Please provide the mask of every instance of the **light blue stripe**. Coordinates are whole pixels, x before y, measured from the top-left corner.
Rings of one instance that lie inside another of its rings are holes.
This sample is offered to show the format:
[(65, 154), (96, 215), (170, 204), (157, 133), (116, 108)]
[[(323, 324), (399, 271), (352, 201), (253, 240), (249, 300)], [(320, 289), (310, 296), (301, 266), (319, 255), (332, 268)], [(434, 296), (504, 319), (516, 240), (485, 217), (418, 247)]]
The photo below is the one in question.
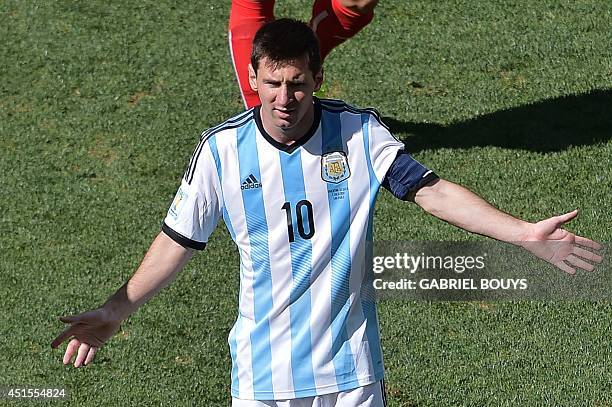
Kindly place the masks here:
[[(292, 224), (295, 240), (290, 245), (292, 279), (293, 283), (290, 295), (291, 353), (292, 376), (295, 389), (313, 389), (315, 385), (312, 358), (312, 348), (310, 324), (311, 316), (311, 291), (310, 286), (312, 258), (312, 244), (310, 240), (303, 239), (298, 232), (297, 204), (306, 197), (300, 149), (291, 154), (280, 151), (281, 172), (284, 186), (285, 201), (290, 203), (292, 218)], [(310, 233), (310, 228), (316, 226), (308, 224), (308, 218), (304, 208), (301, 208), (305, 233)], [(300, 397), (297, 391), (295, 396)]]
[(232, 361), (231, 380), (231, 393), (233, 397), (238, 397), (240, 389), (239, 380), (238, 365), (237, 360), (237, 337), (238, 333), (242, 328), (242, 320), (240, 314), (234, 325), (234, 329), (229, 339), (230, 353)]
[[(382, 379), (383, 369), (383, 364), (376, 308), (374, 288), (363, 283), (361, 293), (361, 303), (366, 321), (366, 335), (368, 339), (374, 372), (379, 373), (382, 377), (376, 377), (377, 380)], [(374, 172), (371, 160), (369, 146), (369, 121), (370, 115), (366, 113), (362, 113), (361, 118), (365, 156), (364, 158), (367, 165), (369, 177), (369, 189), (370, 193), (369, 212), (366, 237), (366, 250), (373, 251), (373, 222), (375, 201), (380, 187), (380, 184)], [(366, 272), (372, 272), (369, 264), (365, 264)], [(372, 252), (366, 255), (367, 262), (371, 259)], [(369, 278), (364, 279), (369, 282)]]
[(233, 240), (235, 241), (235, 235), (229, 215), (226, 208), (224, 195), (223, 190), (223, 179), (222, 168), (216, 142), (216, 136), (214, 136), (209, 139), (209, 143), (217, 171), (217, 173), (221, 190), (223, 213), (223, 217), (224, 221)]
[[(255, 397), (259, 397), (259, 394), (269, 394), (273, 387), (272, 382), (269, 314), (272, 307), (272, 287), (268, 241), (268, 231), (262, 189), (262, 188), (247, 189), (242, 190), (242, 194), (251, 254), (253, 272), (254, 310), (255, 325), (250, 334), (252, 357), (253, 389)], [(261, 175), (255, 135), (255, 124), (253, 121), (238, 129), (237, 142), (240, 178), (241, 182), (248, 178), (251, 174), (261, 182)]]
[[(327, 183), (331, 230), (331, 267), (332, 271), (331, 294), (331, 310), (332, 354), (336, 377), (336, 381), (339, 385), (355, 379), (356, 375), (354, 362), (347, 334), (347, 321), (350, 308), (348, 303), (349, 295), (349, 281), (351, 269), (350, 244), (350, 203), (348, 187), (348, 180), (337, 183)], [(323, 110), (322, 115), (323, 126), (322, 143), (323, 154), (333, 151), (342, 151), (342, 146), (340, 114)], [(343, 199), (338, 199), (338, 194), (334, 193), (333, 189), (344, 190), (344, 195)]]

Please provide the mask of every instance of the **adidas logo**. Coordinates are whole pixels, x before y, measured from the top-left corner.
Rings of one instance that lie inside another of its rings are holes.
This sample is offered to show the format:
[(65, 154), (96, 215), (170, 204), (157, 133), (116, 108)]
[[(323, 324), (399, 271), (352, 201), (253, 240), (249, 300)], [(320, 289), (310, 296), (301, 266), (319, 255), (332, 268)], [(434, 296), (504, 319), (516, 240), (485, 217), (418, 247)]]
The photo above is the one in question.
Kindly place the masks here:
[(244, 190), (253, 189), (262, 187), (262, 185), (253, 174), (250, 174), (248, 178), (241, 184), (241, 189)]

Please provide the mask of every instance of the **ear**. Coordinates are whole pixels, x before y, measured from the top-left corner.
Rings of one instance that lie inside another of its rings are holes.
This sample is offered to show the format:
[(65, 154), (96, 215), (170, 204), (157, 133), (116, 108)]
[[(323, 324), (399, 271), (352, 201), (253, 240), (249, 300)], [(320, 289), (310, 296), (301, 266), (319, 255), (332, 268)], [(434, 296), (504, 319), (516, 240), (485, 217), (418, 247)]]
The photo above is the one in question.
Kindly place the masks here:
[(319, 91), (322, 85), (324, 77), (323, 70), (323, 68), (321, 68), (319, 72), (314, 76), (315, 84), (315, 92)]
[(257, 86), (256, 73), (251, 63), (248, 66), (249, 78), (249, 82), (250, 86), (253, 91), (257, 92)]

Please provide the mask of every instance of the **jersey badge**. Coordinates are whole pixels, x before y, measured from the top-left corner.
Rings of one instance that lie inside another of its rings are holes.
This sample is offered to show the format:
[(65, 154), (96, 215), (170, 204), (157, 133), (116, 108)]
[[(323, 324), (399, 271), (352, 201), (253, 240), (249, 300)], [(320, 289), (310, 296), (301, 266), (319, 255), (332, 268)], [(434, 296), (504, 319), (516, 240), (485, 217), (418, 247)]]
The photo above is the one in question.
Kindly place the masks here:
[(188, 196), (188, 194), (184, 191), (183, 191), (181, 186), (178, 191), (169, 210), (169, 214), (176, 220), (177, 219), (185, 201), (187, 200)]
[(321, 159), (321, 176), (324, 181), (331, 183), (339, 183), (349, 178), (351, 174), (347, 158), (345, 153), (336, 151), (324, 154)]

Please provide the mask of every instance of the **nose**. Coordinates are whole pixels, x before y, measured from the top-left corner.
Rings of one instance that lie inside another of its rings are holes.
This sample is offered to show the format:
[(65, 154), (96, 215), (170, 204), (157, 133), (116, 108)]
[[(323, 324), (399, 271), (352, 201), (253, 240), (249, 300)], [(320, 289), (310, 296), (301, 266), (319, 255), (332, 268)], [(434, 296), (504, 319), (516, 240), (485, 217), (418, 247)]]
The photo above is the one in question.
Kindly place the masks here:
[(279, 105), (285, 106), (290, 102), (291, 98), (291, 92), (289, 88), (286, 84), (283, 84), (283, 85), (279, 87), (277, 93), (276, 98)]

